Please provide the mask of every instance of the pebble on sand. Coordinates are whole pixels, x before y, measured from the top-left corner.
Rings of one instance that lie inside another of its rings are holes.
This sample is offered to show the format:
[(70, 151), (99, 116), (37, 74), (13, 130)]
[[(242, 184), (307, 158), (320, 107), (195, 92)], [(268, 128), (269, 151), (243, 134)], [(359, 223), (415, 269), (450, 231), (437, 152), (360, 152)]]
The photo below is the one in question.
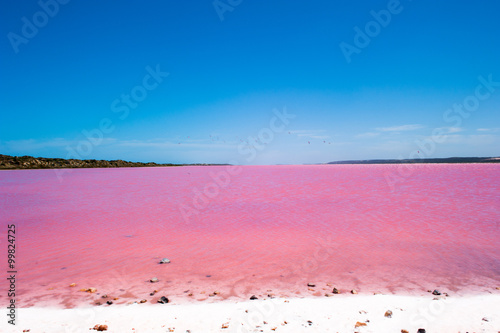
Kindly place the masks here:
[(351, 294), (357, 294), (357, 291), (353, 289), (352, 291), (351, 289)]
[(156, 302), (160, 303), (165, 304), (169, 303), (169, 299), (167, 297), (163, 296)]
[(259, 298), (257, 297), (254, 295), (253, 294), (250, 298), (250, 300), (256, 300)]
[(71, 287), (75, 287), (76, 285), (76, 283), (72, 283), (68, 286)]
[(153, 283), (159, 282), (159, 279), (155, 277), (153, 278), (152, 279), (151, 277), (150, 282)]
[(339, 294), (340, 293), (338, 289), (337, 288), (333, 288), (332, 293), (335, 294)]
[(384, 316), (388, 318), (392, 318), (392, 314), (393, 314), (391, 310), (387, 310), (384, 315)]
[(432, 294), (435, 295), (441, 295), (441, 294), (436, 288), (433, 292), (432, 290)]
[(100, 331), (104, 331), (108, 330), (108, 326), (106, 325), (102, 325), (96, 324), (93, 329), (94, 330)]
[(366, 323), (362, 323), (358, 321), (357, 323), (356, 321), (355, 328), (357, 328), (363, 326), (367, 326), (367, 324)]
[(419, 328), (417, 332), (418, 333), (426, 333), (426, 330), (422, 328)]
[(164, 258), (162, 259), (161, 259), (159, 263), (162, 264), (167, 264), (171, 262), (168, 258)]
[(308, 283), (307, 286), (310, 287), (315, 287), (317, 286), (313, 283)]

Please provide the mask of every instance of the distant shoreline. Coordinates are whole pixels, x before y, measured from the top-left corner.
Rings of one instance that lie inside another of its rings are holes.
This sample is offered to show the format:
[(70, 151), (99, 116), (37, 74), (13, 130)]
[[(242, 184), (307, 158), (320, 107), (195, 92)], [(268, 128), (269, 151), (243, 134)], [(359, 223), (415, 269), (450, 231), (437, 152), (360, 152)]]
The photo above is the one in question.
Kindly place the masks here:
[(89, 159), (83, 160), (75, 159), (49, 158), (26, 156), (19, 156), (21, 157), (0, 154), (0, 170), (38, 169), (52, 169), (75, 168), (111, 168), (134, 167), (165, 167), (190, 166), (229, 165), (227, 164), (206, 164), (202, 163), (196, 164), (183, 164), (163, 163), (147, 162), (149, 163), (139, 162), (133, 162), (121, 160), (101, 160)]
[(329, 162), (324, 164), (425, 164), (432, 163), (436, 164), (441, 163), (443, 164), (448, 163), (500, 163), (500, 157), (451, 157), (449, 158), (432, 158), (410, 159), (385, 159), (363, 160), (353, 160), (343, 161)]
[[(167, 167), (190, 166), (225, 166), (230, 164), (201, 163), (185, 164), (145, 162), (133, 162), (121, 160), (103, 160), (87, 159), (83, 160), (77, 159), (49, 158), (26, 156), (13, 156), (0, 154), (0, 170), (46, 169), (86, 168), (112, 168), (135, 167)], [(500, 163), (500, 157), (451, 157), (449, 158), (426, 158), (410, 160), (411, 159), (384, 159), (362, 160), (350, 160), (321, 163), (318, 165), (329, 165), (368, 164), (440, 164), (452, 163), (454, 164), (481, 163)]]

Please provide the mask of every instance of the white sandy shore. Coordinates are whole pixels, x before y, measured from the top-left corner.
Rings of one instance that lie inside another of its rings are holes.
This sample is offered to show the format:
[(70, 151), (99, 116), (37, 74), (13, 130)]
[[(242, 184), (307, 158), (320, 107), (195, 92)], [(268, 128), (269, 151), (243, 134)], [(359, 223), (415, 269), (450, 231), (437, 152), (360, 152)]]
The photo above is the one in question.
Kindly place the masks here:
[[(450, 297), (433, 300), (434, 296), (360, 295), (336, 295), (332, 297), (304, 298), (287, 299), (281, 298), (235, 302), (225, 301), (208, 303), (204, 302), (185, 304), (143, 304), (100, 306), (71, 309), (37, 308), (38, 307), (17, 309), (17, 326), (7, 325), (5, 316), (0, 326), (2, 332), (22, 332), (29, 329), (31, 333), (47, 332), (58, 333), (97, 332), (88, 330), (98, 324), (108, 325), (108, 332), (169, 332), (169, 327), (175, 332), (353, 332), (400, 332), (404, 329), (411, 333), (416, 333), (419, 328), (425, 328), (427, 333), (466, 332), (500, 332), (500, 294), (477, 296)], [(388, 309), (392, 311), (392, 319), (383, 316)], [(357, 322), (366, 323), (366, 326), (355, 328)], [(229, 328), (222, 328), (222, 324), (227, 324)]]

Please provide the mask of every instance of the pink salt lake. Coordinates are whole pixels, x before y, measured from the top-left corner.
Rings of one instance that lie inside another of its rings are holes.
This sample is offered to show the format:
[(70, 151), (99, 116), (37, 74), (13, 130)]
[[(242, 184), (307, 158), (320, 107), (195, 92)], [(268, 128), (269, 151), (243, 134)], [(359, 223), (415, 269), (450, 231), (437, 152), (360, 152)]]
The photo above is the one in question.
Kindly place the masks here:
[[(158, 296), (165, 295), (175, 302), (247, 298), (254, 294), (261, 298), (271, 294), (288, 297), (321, 296), (332, 289), (328, 283), (344, 292), (354, 289), (361, 293), (425, 294), (428, 289), (438, 289), (454, 294), (493, 292), (500, 283), (500, 164), (411, 165), (411, 174), (399, 179), (392, 190), (386, 175), (398, 175), (402, 166), (389, 165), (246, 166), (230, 177), (229, 184), (221, 189), (210, 175), (225, 172), (227, 167), (176, 167), (66, 170), (60, 182), (55, 170), (17, 170), (0, 172), (0, 196), (2, 212), (0, 237), (5, 251), (8, 224), (16, 224), (16, 256), (18, 303), (21, 307), (54, 305), (68, 307), (95, 303), (104, 294), (119, 298), (115, 303), (126, 303), (144, 299), (155, 303)], [(206, 186), (210, 196), (203, 202), (199, 194)], [(90, 287), (99, 290), (93, 294), (78, 291)], [(157, 264), (164, 257), (171, 259), (171, 264)], [(9, 300), (3, 293), (0, 297), (2, 305)], [(308, 281), (317, 285), (311, 291), (307, 286)], [(159, 278), (158, 284), (148, 282), (153, 277)], [(208, 297), (213, 291), (219, 291), (220, 295)], [(148, 295), (155, 289), (159, 291), (154, 297)], [(8, 270), (3, 259), (2, 268)]]

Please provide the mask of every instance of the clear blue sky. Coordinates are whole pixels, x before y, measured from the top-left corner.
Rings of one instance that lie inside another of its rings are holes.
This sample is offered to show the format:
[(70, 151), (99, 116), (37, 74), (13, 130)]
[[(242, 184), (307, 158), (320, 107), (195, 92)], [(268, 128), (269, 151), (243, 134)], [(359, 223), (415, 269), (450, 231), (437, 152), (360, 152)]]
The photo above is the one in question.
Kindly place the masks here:
[[(186, 163), (198, 162), (256, 164), (295, 163), (318, 163), (345, 159), (408, 158), (415, 151), (422, 157), (475, 156), (500, 156), (500, 1), (400, 1), (306, 1), (220, 0), (215, 8), (213, 1), (67, 1), (44, 0), (45, 9), (36, 1), (10, 1), (2, 1), (0, 15), (1, 42), (0, 47), (0, 154)], [(277, 110), (285, 109), (294, 116), (280, 133), (273, 133), (272, 140), (265, 136)], [(163, 74), (156, 81), (147, 75), (158, 68)], [(446, 134), (446, 140), (434, 140), (433, 131)], [(452, 106), (469, 103), (462, 113)], [(263, 137), (253, 146), (248, 136)], [(86, 139), (85, 130), (95, 135), (94, 139)], [(377, 24), (371, 11), (381, 15)], [(127, 105), (122, 97), (133, 94)]]

